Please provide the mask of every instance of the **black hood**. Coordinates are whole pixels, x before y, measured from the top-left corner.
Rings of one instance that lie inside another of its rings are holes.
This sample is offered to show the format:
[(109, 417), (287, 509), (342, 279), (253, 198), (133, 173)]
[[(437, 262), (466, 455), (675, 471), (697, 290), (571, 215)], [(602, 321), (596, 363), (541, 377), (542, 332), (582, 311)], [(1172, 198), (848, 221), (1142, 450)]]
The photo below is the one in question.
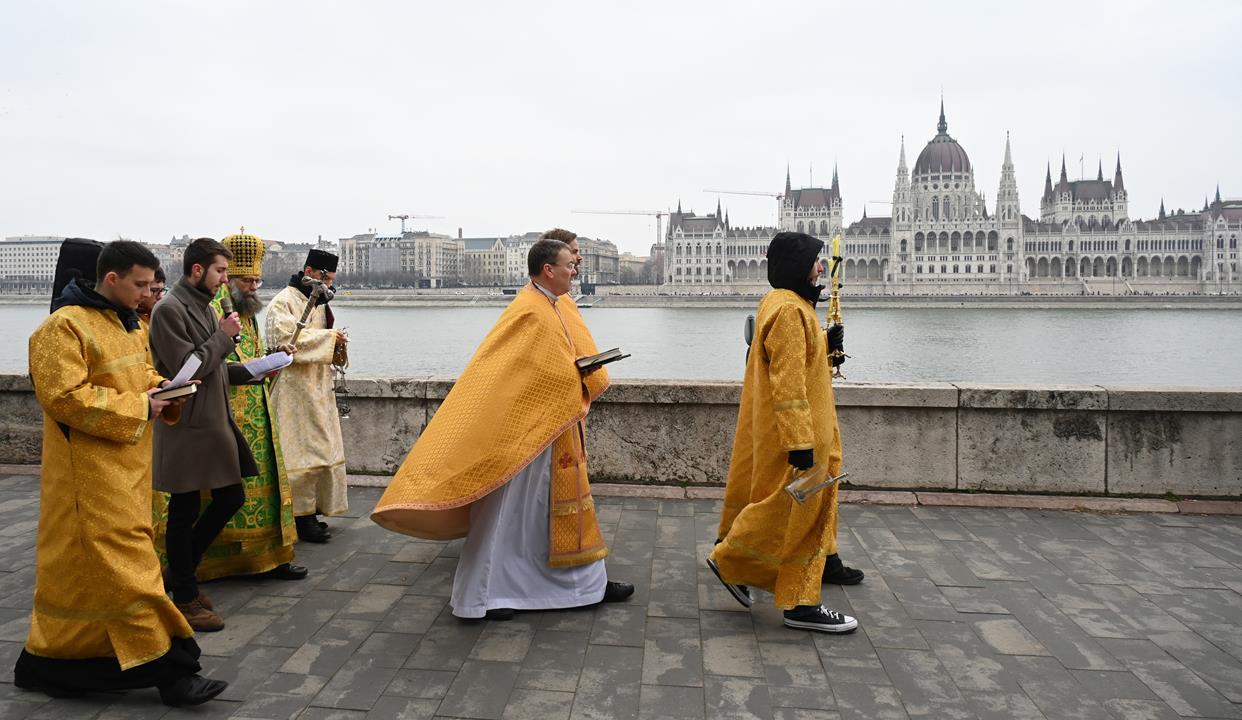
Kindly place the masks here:
[(823, 242), (807, 234), (794, 232), (781, 232), (774, 236), (767, 250), (767, 264), (768, 282), (774, 288), (791, 290), (813, 304), (817, 303), (824, 286), (812, 286), (808, 279), (817, 257), (824, 246)]
[(140, 328), (138, 315), (135, 310), (118, 307), (105, 298), (93, 289), (82, 284), (81, 278), (68, 283), (53, 303), (53, 312), (61, 307), (74, 306), (89, 307), (114, 311), (127, 332), (131, 332)]

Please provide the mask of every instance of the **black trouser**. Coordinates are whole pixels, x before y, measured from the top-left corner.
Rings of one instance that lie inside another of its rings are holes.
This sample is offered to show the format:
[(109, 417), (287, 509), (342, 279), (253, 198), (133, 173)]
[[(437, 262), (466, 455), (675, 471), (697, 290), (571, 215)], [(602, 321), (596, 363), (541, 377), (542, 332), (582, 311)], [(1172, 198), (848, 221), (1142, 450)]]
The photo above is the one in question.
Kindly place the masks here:
[(196, 569), (205, 551), (243, 504), (245, 497), (243, 485), (239, 483), (211, 490), (212, 500), (200, 516), (200, 491), (170, 494), (166, 535), (166, 549), (169, 567), (169, 585), (175, 602), (182, 603), (194, 600), (198, 594)]

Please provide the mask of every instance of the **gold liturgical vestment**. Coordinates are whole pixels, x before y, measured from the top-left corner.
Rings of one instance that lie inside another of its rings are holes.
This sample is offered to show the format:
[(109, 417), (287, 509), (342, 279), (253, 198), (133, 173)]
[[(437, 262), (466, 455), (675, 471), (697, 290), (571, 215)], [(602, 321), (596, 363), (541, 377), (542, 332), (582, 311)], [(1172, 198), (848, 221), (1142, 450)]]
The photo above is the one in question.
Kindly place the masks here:
[(194, 633), (163, 590), (160, 566), (154, 551), (151, 511), (152, 432), (146, 391), (162, 381), (149, 362), (145, 331), (126, 332), (115, 311), (74, 305), (56, 311), (34, 332), (29, 341), (29, 367), (37, 399), (44, 411), (40, 511), (36, 550), (36, 578), (32, 619), (26, 650), (36, 656), (60, 659), (116, 658), (123, 671), (152, 661), (169, 652), (172, 637), (189, 638)]
[(842, 457), (825, 335), (809, 302), (792, 291), (780, 289), (769, 292), (760, 304), (745, 376), (719, 534), (722, 540), (711, 553), (725, 581), (761, 588), (774, 594), (777, 608), (819, 604), (825, 556), (836, 552), (837, 501), (835, 485), (816, 494), (799, 506), (783, 489), (791, 479), (788, 451), (812, 449), (817, 470), (825, 463), (833, 476), (840, 474)]
[(589, 405), (609, 386), (608, 374), (602, 368), (583, 378), (577, 370), (574, 359), (598, 352), (577, 308), (567, 295), (554, 302), (529, 283), (499, 318), (397, 472), (370, 517), (388, 530), (423, 538), (444, 539), (463, 537), (469, 532), (470, 505), (508, 482), (547, 448), (553, 447), (549, 511), (549, 567), (580, 566), (603, 558), (608, 554), (595, 514), (588, 481), (584, 428)]
[[(338, 515), (348, 510), (345, 452), (336, 402), (331, 364), (337, 331), (328, 327), (326, 305), (316, 305), (307, 319), (307, 326), (300, 334), (293, 364), (282, 371), (270, 394), (271, 408), (279, 428), (284, 464), (293, 497), (293, 514), (300, 516), (313, 514)], [(268, 345), (277, 346), (290, 342), (308, 299), (296, 288), (286, 287), (277, 294), (267, 307), (265, 335)]]

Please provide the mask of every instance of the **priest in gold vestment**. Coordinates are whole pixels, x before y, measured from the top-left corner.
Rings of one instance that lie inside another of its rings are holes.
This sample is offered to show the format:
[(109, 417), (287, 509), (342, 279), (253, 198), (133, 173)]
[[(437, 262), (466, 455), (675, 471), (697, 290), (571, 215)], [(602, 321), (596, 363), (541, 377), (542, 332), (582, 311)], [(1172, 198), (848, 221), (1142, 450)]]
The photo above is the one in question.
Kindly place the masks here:
[(717, 545), (706, 562), (738, 602), (751, 606), (750, 586), (771, 592), (787, 626), (827, 632), (850, 632), (857, 627), (856, 619), (828, 610), (819, 603), (827, 558), (837, 554), (837, 485), (810, 496), (804, 504), (797, 504), (783, 488), (799, 473), (816, 470), (837, 475), (841, 473), (842, 453), (831, 381), (831, 366), (824, 329), (819, 325), (814, 306), (823, 288), (816, 284), (824, 268), (818, 257), (824, 243), (804, 233), (782, 232), (773, 237), (767, 253), (770, 291), (760, 303), (745, 375)]
[(577, 237), (560, 228), (546, 233), (528, 253), (529, 284), (521, 290), (493, 327), (401, 466), (370, 517), (383, 527), (417, 537), (436, 539), (466, 537), (455, 577), (450, 603), (455, 616), (466, 619), (508, 620), (516, 611), (564, 608), (624, 600), (634, 593), (632, 584), (608, 581), (603, 559), (608, 553), (596, 517), (587, 474), (584, 421), (591, 404), (610, 384), (603, 368), (583, 375), (574, 361), (598, 351), (568, 292), (577, 267), (565, 240)]
[(59, 696), (157, 686), (166, 705), (203, 703), (223, 691), (225, 683), (199, 677), (199, 650), (189, 625), (162, 589), (159, 564), (153, 546), (151, 516), (152, 424), (161, 413), (175, 418), (177, 409), (149, 394), (167, 382), (150, 366), (146, 338), (135, 310), (140, 299), (148, 296), (158, 261), (144, 245), (121, 240), (105, 246), (99, 256), (95, 288), (74, 281), (64, 289), (59, 306), (34, 332), (29, 341), (29, 369), (36, 396), (44, 411), (40, 512), (37, 536), (35, 592), (29, 637), (14, 670), (15, 685)]
[[(332, 366), (339, 347), (347, 341), (344, 332), (334, 327), (335, 319), (327, 295), (320, 295), (307, 317), (306, 326), (299, 335), (293, 365), (283, 370), (271, 393), (272, 408), (281, 433), (283, 460), (293, 495), (293, 509), (297, 535), (302, 541), (328, 543), (332, 531), (316, 517), (320, 514), (329, 516), (340, 515), (348, 509), (345, 456), (339, 416), (336, 407)], [(267, 308), (265, 334), (269, 346), (289, 345), (307, 305), (312, 288), (302, 281), (309, 277), (331, 288), (338, 264), (337, 256), (319, 249), (310, 249), (303, 270), (292, 276), (288, 285), (271, 300)]]

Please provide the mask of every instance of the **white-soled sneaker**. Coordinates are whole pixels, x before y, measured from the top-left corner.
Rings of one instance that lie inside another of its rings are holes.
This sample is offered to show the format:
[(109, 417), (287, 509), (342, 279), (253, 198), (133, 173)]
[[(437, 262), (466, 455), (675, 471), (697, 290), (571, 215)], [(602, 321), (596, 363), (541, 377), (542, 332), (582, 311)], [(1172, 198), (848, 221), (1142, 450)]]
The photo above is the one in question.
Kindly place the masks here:
[(749, 590), (746, 586), (729, 583), (725, 581), (719, 571), (718, 567), (710, 557), (705, 560), (708, 566), (722, 584), (735, 599), (746, 608), (750, 608), (753, 603), (753, 598)]
[(784, 611), (784, 625), (791, 628), (804, 629), (832, 633), (848, 633), (854, 631), (859, 625), (855, 618), (827, 609), (821, 605), (816, 606), (800, 606)]

